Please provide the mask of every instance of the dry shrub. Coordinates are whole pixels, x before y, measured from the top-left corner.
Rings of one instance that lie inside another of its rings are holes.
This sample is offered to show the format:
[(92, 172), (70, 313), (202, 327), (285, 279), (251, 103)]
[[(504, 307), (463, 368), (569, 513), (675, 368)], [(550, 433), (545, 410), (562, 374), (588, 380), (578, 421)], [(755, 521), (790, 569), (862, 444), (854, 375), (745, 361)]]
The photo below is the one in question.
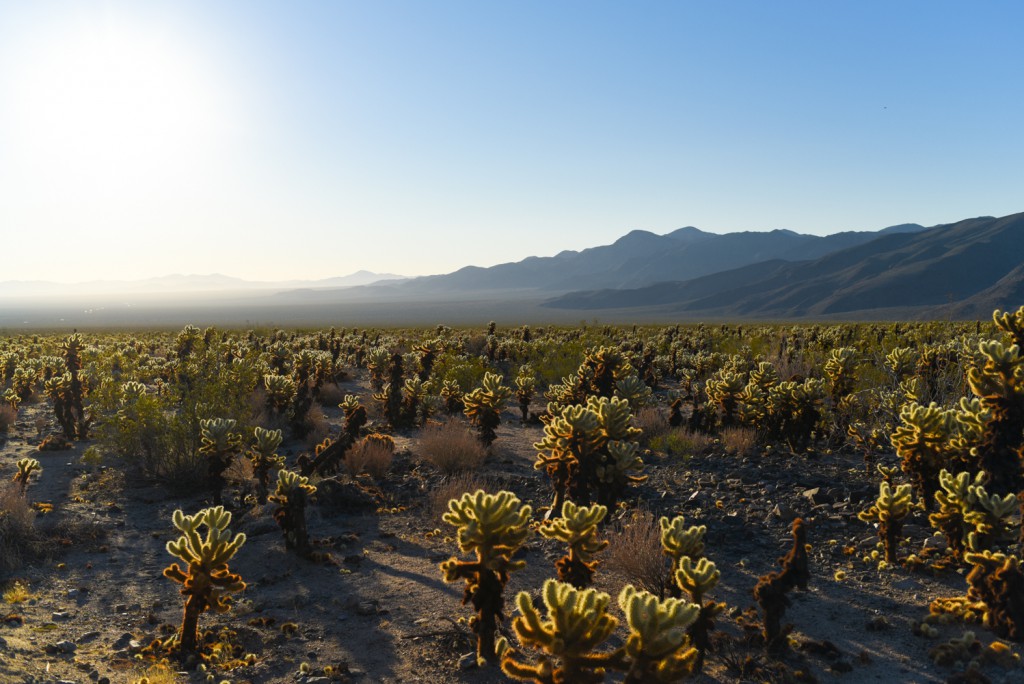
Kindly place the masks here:
[(464, 493), (477, 491), (481, 489), (492, 494), (492, 487), (490, 481), (471, 472), (464, 472), (447, 477), (436, 487), (431, 490), (428, 499), (428, 503), (430, 518), (437, 526), (442, 523), (442, 516), (449, 510), (448, 505), (450, 500), (460, 498)]
[(235, 457), (225, 471), (224, 476), (229, 485), (245, 489), (253, 484), (254, 472), (252, 465), (252, 461), (246, 457)]
[(318, 401), (321, 406), (337, 407), (344, 399), (346, 393), (335, 383), (326, 383), (321, 388), (319, 394)]
[(668, 432), (670, 427), (667, 417), (659, 407), (643, 407), (633, 418), (633, 425), (643, 431), (641, 438), (646, 444), (652, 439)]
[(8, 404), (2, 404), (0, 407), (0, 435), (5, 434), (14, 426), (18, 415), (18, 411)]
[(18, 487), (9, 483), (2, 483), (0, 487), (0, 570), (8, 571), (18, 568), (25, 557), (34, 555), (40, 542), (40, 537), (34, 527), (35, 512), (30, 506), (25, 496), (21, 494)]
[(738, 455), (743, 456), (749, 455), (753, 453), (755, 449), (757, 439), (755, 430), (751, 428), (741, 427), (730, 427), (722, 430), (720, 436), (723, 445), (730, 451), (734, 452)]
[(618, 521), (608, 535), (609, 545), (603, 555), (602, 569), (621, 577), (625, 582), (660, 596), (668, 573), (668, 562), (661, 545), (661, 531), (657, 520), (651, 512), (641, 508), (633, 511), (625, 518)]
[(448, 475), (459, 472), (477, 470), (482, 464), (486, 455), (486, 451), (475, 435), (471, 432), (465, 424), (457, 419), (451, 419), (442, 424), (429, 426), (424, 429), (420, 442), (420, 450), (422, 457), (433, 465), (442, 473)]
[(365, 437), (346, 452), (344, 458), (344, 465), (348, 473), (353, 477), (362, 473), (369, 474), (374, 480), (381, 480), (387, 473), (392, 463), (395, 446), (393, 440), (385, 435), (370, 434)]
[(308, 431), (305, 437), (306, 444), (311, 448), (321, 443), (330, 436), (331, 428), (326, 416), (318, 406), (314, 405), (308, 411), (306, 415), (305, 422)]

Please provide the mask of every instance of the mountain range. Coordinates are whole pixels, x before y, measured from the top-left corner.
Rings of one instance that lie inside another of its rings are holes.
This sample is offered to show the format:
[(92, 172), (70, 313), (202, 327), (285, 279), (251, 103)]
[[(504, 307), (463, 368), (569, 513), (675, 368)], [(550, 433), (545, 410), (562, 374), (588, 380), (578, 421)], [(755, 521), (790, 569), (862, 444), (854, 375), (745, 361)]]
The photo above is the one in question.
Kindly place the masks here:
[(946, 318), (985, 319), (997, 308), (1014, 310), (1024, 302), (1024, 217), (1023, 213), (998, 218), (982, 217), (929, 227), (911, 223), (878, 230), (815, 236), (785, 230), (712, 234), (690, 226), (662, 235), (635, 229), (611, 244), (485, 267), (468, 266), (448, 274), (412, 278), (364, 272), (316, 281), (251, 282), (216, 274), (205, 276), (168, 276), (133, 282), (98, 281), (73, 287), (39, 282), (0, 282), (0, 326), (91, 325), (172, 325), (194, 323), (306, 325), (332, 321), (363, 325), (475, 324), (484, 321), (563, 323), (587, 318), (624, 322), (710, 320), (877, 320)]

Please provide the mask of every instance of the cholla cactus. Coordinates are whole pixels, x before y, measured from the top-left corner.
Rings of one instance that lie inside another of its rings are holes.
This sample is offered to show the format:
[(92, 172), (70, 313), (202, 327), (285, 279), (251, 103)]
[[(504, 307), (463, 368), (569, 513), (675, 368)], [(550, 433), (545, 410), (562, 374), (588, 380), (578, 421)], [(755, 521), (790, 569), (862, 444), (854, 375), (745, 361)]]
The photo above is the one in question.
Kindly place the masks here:
[[(702, 558), (705, 546), (704, 539), (707, 529), (705, 525), (685, 527), (685, 517), (680, 515), (670, 520), (667, 516), (659, 519), (659, 525), (661, 529), (661, 543), (664, 554), (671, 559), (672, 566), (671, 570), (673, 579), (680, 566), (681, 560), (686, 557), (696, 560)], [(678, 597), (678, 583), (671, 587), (674, 595)]]
[(916, 403), (905, 406), (900, 415), (901, 424), (891, 438), (892, 443), (902, 461), (901, 468), (912, 477), (926, 508), (930, 512), (938, 484), (938, 474), (947, 463), (950, 452), (950, 440), (956, 429), (956, 411), (942, 409), (933, 403), (926, 407)]
[(722, 415), (722, 425), (729, 426), (735, 424), (740, 404), (746, 385), (743, 375), (729, 367), (725, 367), (716, 372), (705, 384), (705, 391), (708, 401), (717, 406)]
[(353, 395), (345, 395), (343, 400), (338, 406), (343, 410), (345, 417), (345, 432), (354, 441), (360, 436), (360, 432), (367, 421), (367, 413), (365, 408), (360, 402), (358, 397)]
[(631, 407), (635, 409), (641, 408), (650, 403), (653, 395), (652, 390), (637, 375), (632, 375), (616, 381), (615, 386), (615, 396), (628, 401)]
[(496, 438), (495, 430), (500, 423), (500, 412), (511, 395), (512, 390), (502, 384), (503, 376), (487, 372), (482, 381), (482, 387), (474, 389), (463, 397), (464, 412), (473, 424), (477, 425), (481, 442), (486, 446), (490, 446)]
[(976, 507), (964, 516), (965, 522), (973, 526), (974, 530), (969, 533), (972, 548), (992, 548), (995, 544), (1010, 542), (1012, 538), (1012, 523), (1010, 519), (1018, 507), (1018, 497), (1011, 493), (1004, 496), (988, 493), (984, 485), (976, 484), (968, 487), (969, 499)]
[(972, 512), (972, 496), (970, 490), (972, 484), (979, 485), (985, 476), (980, 472), (973, 480), (968, 472), (962, 472), (954, 476), (944, 468), (939, 474), (940, 489), (935, 495), (939, 510), (928, 515), (929, 523), (946, 537), (948, 545), (956, 557), (960, 558), (966, 549), (967, 535), (973, 529), (967, 518)]
[(542, 536), (564, 542), (569, 546), (569, 553), (555, 563), (559, 579), (579, 589), (589, 586), (598, 561), (594, 560), (594, 555), (608, 546), (608, 540), (598, 540), (597, 535), (598, 526), (605, 517), (608, 509), (604, 506), (578, 507), (571, 501), (566, 501), (562, 508), (562, 517), (545, 521), (538, 530)]
[(479, 490), (449, 501), (449, 510), (443, 517), (444, 521), (456, 527), (458, 544), (461, 551), (476, 556), (470, 561), (462, 561), (454, 557), (440, 564), (444, 580), (448, 582), (465, 581), (463, 604), (471, 602), (478, 613), (470, 622), (478, 640), (478, 659), (493, 663), (497, 658), (495, 637), (499, 621), (504, 619), (504, 604), (503, 591), (510, 573), (525, 567), (525, 562), (511, 558), (527, 537), (532, 508), (522, 504), (511, 492), (501, 491), (492, 495)]
[(900, 533), (903, 521), (915, 506), (912, 500), (911, 486), (907, 484), (897, 485), (895, 489), (891, 488), (888, 482), (881, 482), (879, 488), (879, 495), (876, 501), (869, 509), (858, 513), (858, 519), (867, 522), (877, 522), (879, 537), (883, 544), (886, 563), (897, 563), (897, 552)]
[(281, 430), (268, 430), (257, 426), (254, 430), (254, 440), (248, 451), (248, 456), (252, 464), (257, 490), (257, 499), (260, 504), (266, 503), (269, 489), (270, 474), (273, 469), (279, 469), (284, 467), (284, 457), (277, 455), (276, 451), (282, 442), (283, 438)]
[(370, 373), (370, 377), (371, 387), (377, 391), (381, 390), (386, 380), (386, 375), (388, 366), (391, 356), (390, 352), (385, 347), (375, 347), (366, 354), (366, 366)]
[(38, 476), (43, 472), (39, 460), (32, 458), (22, 458), (17, 463), (17, 471), (11, 480), (17, 485), (22, 496), (26, 495), (30, 477), (34, 474)]
[(642, 432), (631, 425), (632, 416), (628, 402), (618, 398), (590, 397), (585, 405), (573, 405), (559, 409), (549, 403), (549, 414), (542, 441), (533, 445), (539, 451), (534, 468), (546, 471), (552, 480), (555, 496), (552, 511), (560, 510), (566, 496), (581, 504), (589, 504), (594, 496), (603, 505), (614, 506), (628, 482), (641, 482), (644, 478), (631, 474), (644, 466), (637, 455), (639, 445), (631, 440)]
[(1016, 312), (1012, 313), (995, 310), (993, 314), (993, 320), (997, 327), (1011, 337), (1013, 344), (1019, 347), (1024, 347), (1024, 306), (1021, 306)]
[(285, 417), (296, 395), (296, 384), (288, 375), (266, 374), (263, 378), (264, 385), (267, 395), (267, 407), (272, 416)]
[(308, 478), (291, 471), (281, 469), (278, 473), (277, 486), (274, 494), (269, 497), (269, 501), (276, 504), (274, 518), (284, 533), (286, 549), (293, 550), (301, 557), (310, 557), (311, 551), (306, 524), (305, 509), (309, 497), (316, 493), (316, 487), (310, 484)]
[(695, 619), (689, 627), (689, 635), (696, 652), (693, 669), (699, 672), (702, 668), (704, 660), (710, 641), (710, 633), (714, 628), (714, 618), (725, 610), (725, 604), (704, 599), (706, 594), (717, 586), (720, 579), (720, 572), (714, 563), (705, 558), (695, 560), (686, 556), (682, 556), (674, 573), (674, 578), (678, 586), (688, 594), (690, 599), (699, 610)]
[(913, 373), (920, 359), (919, 353), (910, 348), (898, 347), (891, 350), (886, 357), (885, 365), (897, 381), (902, 381)]
[(521, 592), (517, 597), (517, 604), (521, 615), (513, 620), (512, 627), (519, 641), (524, 645), (541, 651), (545, 654), (534, 665), (520, 660), (517, 653), (506, 651), (501, 664), (504, 673), (517, 680), (553, 684), (557, 682), (588, 684), (604, 682), (605, 669), (614, 663), (615, 652), (600, 653), (596, 651), (614, 631), (619, 621), (607, 612), (610, 595), (591, 589), (579, 590), (569, 585), (549, 579), (545, 581), (542, 592), (544, 603), (547, 609), (547, 619), (542, 619), (528, 592)]
[(212, 492), (215, 505), (220, 505), (222, 501), (222, 494), (226, 481), (224, 475), (225, 470), (229, 467), (235, 456), (241, 452), (242, 444), (242, 437), (233, 431), (237, 421), (233, 419), (213, 418), (200, 420), (201, 434), (201, 445), (198, 452), (207, 456), (208, 470), (208, 485)]
[(842, 347), (831, 351), (829, 357), (824, 366), (824, 371), (831, 383), (831, 396), (834, 402), (841, 398), (852, 393), (855, 381), (856, 363), (856, 350), (850, 347)]
[(766, 404), (768, 416), (768, 431), (774, 438), (786, 441), (794, 451), (805, 451), (810, 443), (816, 425), (820, 417), (820, 409), (824, 395), (824, 384), (820, 379), (809, 378), (800, 383), (788, 381), (770, 387)]
[(528, 365), (524, 365), (515, 379), (515, 393), (520, 407), (522, 423), (526, 423), (529, 418), (529, 405), (536, 391), (536, 379), (533, 374), (532, 370)]
[(697, 604), (674, 598), (660, 600), (651, 593), (634, 589), (632, 585), (627, 585), (619, 595), (618, 604), (626, 616), (630, 632), (623, 650), (631, 662), (624, 681), (629, 684), (642, 684), (646, 682), (672, 682), (682, 679), (694, 670), (699, 656), (698, 650), (690, 645), (688, 631), (699, 617), (700, 608)]
[(1016, 556), (984, 550), (980, 552), (966, 552), (963, 558), (974, 566), (967, 576), (969, 586), (968, 599), (982, 602), (985, 608), (983, 616), (984, 624), (995, 631), (999, 636), (1020, 642), (1024, 640), (1024, 573), (1021, 569), (1019, 560)]
[(608, 347), (588, 350), (582, 363), (578, 369), (576, 375), (580, 382), (579, 386), (583, 390), (584, 396), (579, 397), (580, 401), (590, 396), (611, 398), (615, 393), (617, 382), (634, 375), (634, 369), (624, 354), (619, 350)]
[(796, 517), (792, 526), (793, 545), (788, 553), (778, 560), (783, 568), (778, 572), (767, 574), (760, 578), (752, 593), (764, 612), (764, 629), (763, 636), (769, 653), (778, 653), (785, 649), (787, 643), (785, 637), (788, 630), (783, 630), (781, 623), (785, 610), (791, 604), (786, 593), (795, 587), (806, 589), (810, 576), (804, 520)]
[(463, 393), (458, 383), (454, 380), (444, 380), (443, 384), (439, 391), (439, 395), (444, 402), (446, 412), (450, 415), (454, 415), (460, 413), (464, 410), (463, 399)]
[[(163, 571), (164, 576), (183, 585), (180, 593), (186, 597), (182, 626), (178, 638), (179, 649), (184, 654), (195, 653), (198, 641), (198, 621), (201, 614), (208, 610), (224, 613), (230, 606), (229, 594), (243, 590), (246, 586), (239, 575), (231, 572), (227, 564), (245, 542), (246, 536), (240, 533), (233, 537), (229, 528), (231, 514), (219, 506), (202, 510), (193, 516), (186, 515), (179, 509), (173, 514), (173, 524), (183, 534), (180, 538), (167, 544), (167, 552), (185, 562), (185, 571), (175, 562)], [(200, 533), (200, 527), (205, 525), (207, 529), (205, 539)]]
[[(1007, 347), (997, 341), (982, 342), (978, 346), (984, 361), (983, 366), (970, 368), (967, 375), (970, 388), (989, 415), (982, 439), (976, 450), (981, 467), (989, 476), (988, 484), (997, 495), (1016, 494), (1024, 488), (1024, 471), (1021, 466), (1024, 453), (1024, 360), (1017, 345)], [(1016, 325), (1017, 318), (1009, 318), (1006, 325)], [(997, 325), (1004, 321), (1004, 317), (996, 317)]]
[(22, 398), (13, 387), (11, 387), (4, 391), (3, 399), (11, 408), (17, 411), (19, 406), (22, 401)]

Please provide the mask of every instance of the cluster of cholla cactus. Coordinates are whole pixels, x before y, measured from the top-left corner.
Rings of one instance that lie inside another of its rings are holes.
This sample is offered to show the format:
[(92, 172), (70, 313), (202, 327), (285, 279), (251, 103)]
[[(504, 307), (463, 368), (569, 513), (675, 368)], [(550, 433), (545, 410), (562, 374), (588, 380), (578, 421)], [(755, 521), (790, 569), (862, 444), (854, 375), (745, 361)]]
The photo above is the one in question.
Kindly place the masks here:
[(445, 412), (449, 415), (455, 415), (463, 412), (464, 408), (463, 399), (464, 394), (461, 389), (457, 381), (449, 379), (443, 381), (442, 385), (439, 391), (439, 395), (443, 403)]
[(886, 564), (896, 563), (898, 559), (897, 555), (898, 547), (903, 521), (916, 506), (913, 501), (911, 486), (907, 484), (897, 485), (894, 489), (888, 482), (882, 481), (879, 486), (879, 494), (875, 502), (866, 510), (858, 513), (858, 518), (863, 521), (877, 523), (879, 537), (883, 546)]
[(501, 663), (503, 672), (514, 679), (549, 684), (566, 682), (603, 683), (608, 670), (624, 672), (628, 684), (678, 681), (692, 673), (698, 653), (690, 644), (686, 631), (698, 617), (699, 607), (682, 599), (662, 599), (628, 585), (619, 594), (618, 605), (626, 617), (629, 634), (624, 645), (612, 650), (599, 650), (617, 628), (620, 621), (608, 612), (611, 596), (593, 589), (579, 589), (554, 580), (546, 580), (542, 591), (547, 617), (543, 617), (526, 591), (516, 597), (520, 614), (513, 622), (513, 630), (522, 646), (542, 652), (535, 660), (510, 647), (505, 650)]
[(200, 420), (201, 434), (201, 445), (198, 451), (207, 458), (207, 483), (212, 493), (214, 504), (219, 506), (222, 502), (223, 491), (226, 481), (224, 473), (237, 455), (241, 453), (243, 443), (241, 435), (234, 431), (237, 421), (233, 419), (213, 418)]
[(264, 375), (263, 380), (266, 396), (266, 404), (270, 418), (283, 419), (288, 417), (296, 395), (296, 384), (289, 375), (271, 373)]
[(515, 495), (507, 491), (500, 491), (492, 495), (480, 490), (449, 501), (449, 510), (443, 517), (444, 521), (457, 528), (457, 540), (461, 553), (474, 555), (472, 560), (463, 560), (453, 557), (440, 565), (445, 582), (465, 581), (463, 604), (471, 602), (477, 614), (471, 619), (471, 626), (477, 637), (478, 660), (493, 663), (498, 657), (496, 637), (498, 625), (504, 618), (504, 589), (510, 573), (525, 567), (525, 562), (512, 558), (529, 534), (532, 509), (529, 505), (522, 505)]
[(570, 405), (559, 409), (550, 403), (542, 441), (534, 444), (538, 454), (534, 467), (547, 473), (554, 488), (552, 511), (560, 510), (566, 498), (580, 504), (588, 504), (594, 501), (609, 507), (614, 506), (629, 483), (644, 480), (633, 473), (642, 469), (643, 463), (638, 455), (639, 443), (632, 440), (642, 432), (631, 424), (632, 416), (628, 401), (618, 398), (590, 397), (585, 405)]
[(619, 398), (631, 401), (632, 405), (637, 408), (647, 402), (651, 395), (651, 391), (638, 377), (635, 370), (626, 355), (620, 350), (608, 347), (587, 350), (583, 361), (574, 375), (562, 379), (562, 383), (551, 385), (545, 395), (549, 401), (548, 412), (560, 410), (566, 406), (584, 404), (591, 397)]
[(300, 557), (310, 557), (311, 547), (308, 536), (305, 511), (309, 499), (316, 491), (316, 487), (310, 484), (308, 478), (294, 472), (282, 469), (278, 471), (277, 485), (274, 493), (269, 496), (269, 501), (275, 504), (274, 518), (284, 533), (286, 549), (295, 551)]
[[(182, 585), (181, 594), (186, 597), (182, 624), (177, 643), (179, 651), (184, 655), (194, 654), (198, 644), (198, 623), (200, 615), (207, 611), (224, 612), (230, 608), (230, 594), (243, 590), (246, 586), (240, 575), (231, 572), (228, 563), (245, 542), (246, 536), (241, 533), (233, 536), (229, 528), (231, 514), (219, 506), (202, 510), (194, 515), (186, 515), (179, 509), (173, 514), (173, 524), (183, 534), (180, 538), (167, 544), (167, 552), (184, 562), (184, 569), (177, 563), (173, 563), (163, 571), (164, 576)], [(207, 529), (204, 537), (200, 531), (204, 525)]]
[(984, 483), (986, 476), (981, 471), (972, 478), (968, 471), (954, 475), (944, 469), (939, 474), (940, 489), (935, 495), (939, 509), (928, 517), (933, 527), (945, 536), (950, 549), (957, 558), (963, 558), (965, 552), (971, 548), (993, 549), (1012, 542), (1013, 524), (1011, 518), (1018, 508), (1017, 497), (1012, 493), (1001, 496), (997, 494), (989, 494)]
[(481, 386), (464, 395), (462, 399), (465, 414), (473, 424), (477, 426), (481, 442), (486, 446), (490, 446), (496, 438), (496, 429), (500, 424), (500, 413), (511, 395), (512, 390), (502, 384), (503, 376), (487, 372), (484, 377)]
[(16, 465), (17, 469), (12, 479), (13, 483), (17, 486), (19, 491), (22, 496), (26, 494), (29, 483), (29, 479), (34, 475), (39, 476), (42, 472), (42, 468), (38, 460), (31, 458), (21, 458)]
[(84, 348), (84, 340), (80, 334), (76, 333), (66, 338), (62, 343), (64, 373), (60, 375), (55, 374), (44, 380), (44, 390), (52, 401), (56, 418), (62, 429), (65, 438), (69, 440), (80, 439), (87, 439), (91, 420), (86, 414), (84, 403), (85, 387), (81, 376), (82, 360), (81, 355)]
[(252, 465), (257, 492), (257, 500), (260, 505), (266, 503), (269, 491), (270, 477), (272, 470), (284, 468), (284, 457), (277, 454), (277, 450), (281, 443), (283, 438), (281, 430), (268, 430), (257, 426), (254, 430), (254, 439), (247, 452), (248, 457)]
[(764, 623), (763, 637), (769, 653), (778, 653), (784, 650), (787, 644), (786, 638), (788, 631), (782, 628), (782, 619), (786, 609), (790, 604), (787, 593), (794, 588), (806, 589), (810, 577), (805, 524), (801, 518), (796, 518), (792, 525), (793, 545), (787, 554), (778, 560), (782, 567), (779, 572), (767, 574), (761, 577), (754, 589), (754, 598), (762, 608)]
[(569, 552), (555, 563), (559, 579), (579, 589), (589, 586), (598, 563), (594, 556), (609, 545), (609, 540), (598, 540), (598, 526), (604, 519), (608, 511), (607, 507), (601, 505), (587, 506), (576, 506), (572, 501), (566, 501), (563, 505), (560, 517), (544, 521), (538, 529), (542, 536), (560, 541), (569, 546)]

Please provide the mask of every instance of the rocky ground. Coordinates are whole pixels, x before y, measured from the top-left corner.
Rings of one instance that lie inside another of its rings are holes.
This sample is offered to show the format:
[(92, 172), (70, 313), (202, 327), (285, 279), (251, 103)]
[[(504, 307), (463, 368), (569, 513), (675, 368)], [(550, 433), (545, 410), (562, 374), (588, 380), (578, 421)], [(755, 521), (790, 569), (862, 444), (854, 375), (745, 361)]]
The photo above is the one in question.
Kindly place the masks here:
[[(858, 457), (833, 454), (803, 455), (770, 451), (740, 455), (713, 444), (706, 453), (690, 457), (646, 455), (648, 481), (636, 487), (616, 517), (628, 521), (638, 506), (658, 516), (685, 514), (688, 523), (707, 525), (707, 556), (716, 563), (723, 577), (712, 597), (730, 607), (719, 620), (715, 648), (697, 681), (941, 682), (957, 676), (964, 667), (936, 665), (928, 656), (933, 647), (972, 628), (985, 646), (996, 638), (981, 626), (946, 625), (931, 639), (913, 634), (933, 598), (965, 593), (963, 574), (884, 569), (862, 559), (876, 548), (875, 530), (855, 517), (877, 493)], [(440, 475), (417, 455), (417, 431), (397, 436), (398, 454), (388, 476), (380, 483), (348, 481), (347, 476), (324, 483), (308, 515), (310, 531), (332, 561), (311, 563), (287, 552), (269, 508), (238, 504), (241, 491), (233, 490), (234, 529), (249, 538), (230, 565), (249, 584), (228, 613), (203, 615), (201, 625), (219, 638), (222, 657), (213, 682), (503, 682), (496, 670), (476, 667), (461, 586), (444, 584), (437, 565), (457, 552), (450, 532), (430, 504), (431, 494), (444, 484)], [(156, 668), (144, 647), (180, 624), (182, 604), (177, 585), (160, 575), (172, 559), (163, 546), (177, 536), (170, 520), (175, 509), (194, 512), (210, 503), (204, 491), (172, 495), (161, 484), (130, 477), (117, 464), (88, 464), (81, 459), (88, 442), (65, 451), (39, 452), (37, 422), (47, 405), (25, 406), (0, 451), (0, 479), (9, 480), (18, 457), (37, 457), (45, 470), (29, 490), (30, 501), (52, 504), (52, 511), (37, 514), (35, 525), (43, 543), (23, 549), (20, 567), (0, 573), (0, 584), (10, 590), (16, 583), (26, 591), (0, 606), (0, 682), (129, 682), (148, 672), (153, 681), (207, 681), (205, 673)], [(777, 559), (789, 549), (791, 520), (799, 514), (808, 522), (812, 578), (807, 592), (795, 591), (784, 621), (793, 625), (790, 650), (779, 660), (767, 658), (748, 624), (757, 617), (751, 591), (759, 576), (777, 569)], [(507, 411), (491, 455), (477, 476), (492, 488), (510, 489), (536, 510), (548, 504), (551, 495), (545, 476), (531, 467), (541, 426), (522, 424)], [(563, 550), (537, 535), (526, 544), (527, 570), (513, 574), (506, 593), (510, 614), (514, 595), (523, 589), (536, 594)], [(935, 544), (922, 513), (903, 532), (912, 542), (902, 553)], [(992, 682), (1024, 681), (1024, 668), (988, 664), (980, 672)], [(607, 567), (599, 568), (595, 586), (615, 596), (629, 579)], [(305, 447), (291, 444), (291, 461)]]

